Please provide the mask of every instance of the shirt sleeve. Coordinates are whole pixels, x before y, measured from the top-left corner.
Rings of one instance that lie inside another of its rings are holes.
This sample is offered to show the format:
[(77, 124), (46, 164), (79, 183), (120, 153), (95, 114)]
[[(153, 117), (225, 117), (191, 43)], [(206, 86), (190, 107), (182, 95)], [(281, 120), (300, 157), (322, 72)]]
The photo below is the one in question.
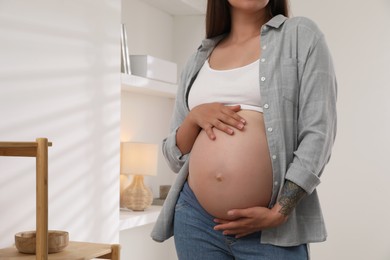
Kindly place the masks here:
[(320, 183), (320, 177), (331, 155), (331, 150), (335, 139), (336, 133), (337, 117), (336, 112), (337, 84), (332, 59), (323, 35), (321, 36), (310, 50), (305, 63), (300, 81), (298, 127), (298, 146), (294, 153), (293, 161), (288, 167), (286, 175), (286, 179), (293, 182), (302, 188), (310, 195)]
[(163, 140), (162, 145), (162, 151), (165, 158), (168, 164), (172, 171), (178, 173), (188, 158), (188, 154), (183, 154), (177, 146), (176, 141), (176, 135), (177, 131), (181, 125), (188, 113), (188, 109), (186, 103), (186, 85), (188, 84), (190, 72), (192, 68), (194, 61), (196, 53), (191, 56), (186, 65), (180, 77), (178, 89), (176, 97), (174, 111), (171, 119), (170, 128), (170, 134)]

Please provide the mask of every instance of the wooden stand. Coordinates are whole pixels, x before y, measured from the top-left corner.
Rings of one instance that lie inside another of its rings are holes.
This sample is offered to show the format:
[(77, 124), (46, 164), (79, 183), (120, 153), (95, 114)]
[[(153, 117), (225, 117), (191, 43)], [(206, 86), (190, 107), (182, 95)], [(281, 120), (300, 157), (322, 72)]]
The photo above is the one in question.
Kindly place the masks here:
[(68, 247), (64, 251), (57, 253), (48, 255), (48, 147), (51, 145), (46, 138), (37, 138), (35, 142), (0, 142), (0, 156), (36, 157), (36, 255), (20, 254), (15, 247), (0, 249), (0, 259), (34, 259), (38, 260), (57, 259), (83, 259), (102, 258), (116, 260), (120, 260), (120, 246), (116, 244), (112, 245), (108, 244), (103, 244), (79, 242), (70, 242)]

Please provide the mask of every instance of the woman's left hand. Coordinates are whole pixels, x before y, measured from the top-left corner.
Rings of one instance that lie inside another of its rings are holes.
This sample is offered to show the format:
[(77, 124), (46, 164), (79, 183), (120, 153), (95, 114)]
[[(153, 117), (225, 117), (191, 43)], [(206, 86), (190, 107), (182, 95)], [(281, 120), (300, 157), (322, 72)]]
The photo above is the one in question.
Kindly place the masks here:
[(286, 221), (288, 217), (280, 213), (281, 206), (278, 203), (271, 209), (264, 207), (255, 207), (243, 209), (237, 209), (229, 210), (228, 215), (232, 220), (214, 219), (217, 224), (213, 229), (222, 231), (224, 235), (233, 235), (237, 238), (243, 237), (252, 233), (260, 231), (269, 228), (278, 226), (282, 224)]

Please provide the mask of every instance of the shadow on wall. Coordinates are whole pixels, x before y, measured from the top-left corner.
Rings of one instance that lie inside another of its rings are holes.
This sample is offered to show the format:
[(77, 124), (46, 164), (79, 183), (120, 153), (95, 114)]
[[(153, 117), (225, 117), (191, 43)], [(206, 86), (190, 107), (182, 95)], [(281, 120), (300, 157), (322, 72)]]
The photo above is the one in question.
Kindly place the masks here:
[[(91, 7), (92, 1), (56, 1), (43, 0), (31, 2), (27, 1), (11, 2), (0, 9), (0, 33), (2, 37), (0, 44), (0, 113), (0, 141), (29, 141), (39, 137), (48, 137), (53, 144), (49, 149), (49, 228), (67, 230), (70, 234), (70, 239), (100, 242), (118, 241), (119, 211), (119, 188), (120, 64), (120, 1), (103, 1), (93, 2), (93, 11)], [(0, 235), (0, 248), (13, 244), (13, 235), (20, 231), (35, 229), (35, 160), (23, 158), (1, 157), (0, 162)]]

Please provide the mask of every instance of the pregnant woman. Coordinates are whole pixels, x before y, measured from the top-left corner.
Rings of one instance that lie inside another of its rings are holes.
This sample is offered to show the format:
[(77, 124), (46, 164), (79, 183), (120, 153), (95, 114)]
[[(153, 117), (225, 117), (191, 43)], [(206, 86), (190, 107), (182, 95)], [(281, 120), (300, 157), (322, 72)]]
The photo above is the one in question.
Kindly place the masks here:
[(206, 17), (206, 38), (196, 52), (189, 60), (182, 74), (177, 96), (170, 134), (163, 142), (163, 152), (170, 166), (178, 175), (164, 205), (152, 234), (153, 240), (163, 241), (174, 235), (176, 248), (179, 259), (270, 259), (280, 260), (309, 259), (308, 244), (314, 242), (320, 242), (326, 240), (326, 232), (316, 188), (320, 182), (320, 177), (330, 157), (336, 131), (336, 81), (330, 55), (322, 33), (313, 22), (305, 18), (288, 18), (288, 0), (209, 0)]

